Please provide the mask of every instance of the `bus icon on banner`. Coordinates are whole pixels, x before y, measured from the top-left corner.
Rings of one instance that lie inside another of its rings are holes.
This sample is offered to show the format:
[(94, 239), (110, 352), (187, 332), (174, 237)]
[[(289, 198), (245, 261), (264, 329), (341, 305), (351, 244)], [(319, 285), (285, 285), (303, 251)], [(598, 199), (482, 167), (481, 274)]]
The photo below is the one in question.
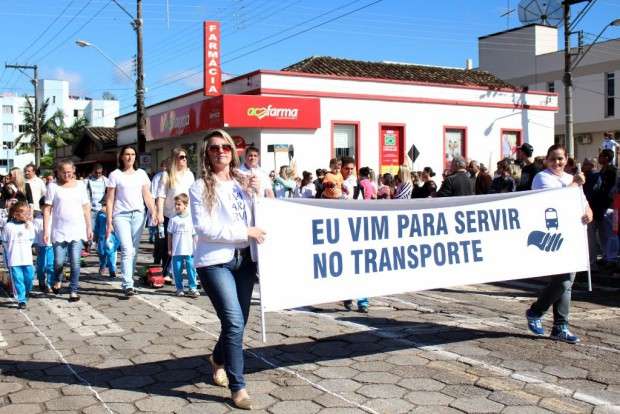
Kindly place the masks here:
[(557, 210), (553, 208), (547, 208), (545, 211), (545, 221), (546, 227), (548, 231), (553, 228), (557, 230), (559, 226), (558, 223), (558, 217)]

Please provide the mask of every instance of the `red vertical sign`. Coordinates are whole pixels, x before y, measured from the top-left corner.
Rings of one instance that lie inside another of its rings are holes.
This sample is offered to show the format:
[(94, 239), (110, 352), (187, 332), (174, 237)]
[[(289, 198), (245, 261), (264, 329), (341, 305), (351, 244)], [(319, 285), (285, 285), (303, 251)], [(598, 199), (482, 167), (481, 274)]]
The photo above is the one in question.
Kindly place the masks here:
[(403, 161), (402, 150), (403, 128), (398, 126), (381, 126), (380, 137), (380, 174), (390, 173), (393, 175), (397, 174)]
[(221, 52), (220, 23), (215, 21), (204, 21), (204, 96), (217, 96), (222, 94), (221, 71)]

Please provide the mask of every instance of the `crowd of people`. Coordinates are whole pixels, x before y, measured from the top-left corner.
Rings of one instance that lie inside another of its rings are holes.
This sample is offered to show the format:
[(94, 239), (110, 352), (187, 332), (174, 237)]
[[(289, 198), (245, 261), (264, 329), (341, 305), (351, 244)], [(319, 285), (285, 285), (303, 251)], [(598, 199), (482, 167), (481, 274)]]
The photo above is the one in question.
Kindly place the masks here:
[[(386, 173), (378, 177), (370, 167), (356, 168), (356, 160), (347, 156), (330, 160), (328, 169), (316, 169), (316, 176), (305, 170), (298, 178), (294, 168), (288, 165), (268, 174), (260, 168), (260, 151), (252, 146), (246, 148), (242, 164), (233, 140), (225, 130), (213, 130), (204, 138), (200, 156), (200, 178), (196, 179), (188, 164), (188, 152), (182, 147), (175, 148), (151, 178), (137, 165), (136, 150), (131, 146), (123, 146), (118, 153), (118, 168), (105, 177), (102, 165), (96, 164), (88, 177), (78, 180), (71, 160), (58, 160), (53, 174), (40, 179), (33, 164), (23, 170), (14, 167), (2, 184), (0, 212), (6, 212), (1, 221), (5, 263), (11, 277), (18, 308), (26, 308), (35, 275), (41, 292), (54, 295), (61, 294), (64, 267), (68, 265), (70, 278), (68, 301), (79, 301), (80, 257), (95, 243), (99, 261), (99, 276), (113, 278), (121, 276), (123, 293), (129, 297), (135, 295), (134, 278), (138, 248), (146, 225), (153, 245), (153, 263), (161, 265), (178, 296), (199, 297), (198, 280), (210, 299), (221, 322), (221, 334), (210, 358), (214, 384), (230, 388), (235, 406), (244, 409), (252, 408), (244, 380), (242, 342), (257, 272), (254, 244), (264, 242), (266, 231), (254, 226), (253, 204), (256, 197), (286, 198), (290, 197), (352, 200), (407, 199), (487, 194), (582, 185), (587, 202), (582, 221), (589, 224), (592, 260), (596, 259), (596, 245), (602, 253), (602, 264), (614, 263), (618, 254), (618, 238), (612, 229), (611, 201), (616, 188), (616, 169), (613, 165), (614, 151), (603, 148), (597, 160), (584, 159), (583, 174), (559, 144), (550, 147), (545, 157), (532, 157), (534, 150), (529, 143), (520, 144), (515, 157), (501, 160), (493, 174), (483, 164), (455, 156), (438, 186), (431, 167), (415, 171), (402, 164), (395, 174)], [(568, 328), (571, 288), (575, 274), (555, 275), (526, 314), (529, 329), (536, 335), (543, 335), (542, 315), (553, 306), (554, 324), (550, 337), (572, 343), (579, 340)], [(358, 298), (357, 310), (368, 313), (368, 298)], [(351, 311), (354, 301), (346, 300), (343, 307)], [(121, 252), (120, 275), (117, 269), (117, 251)], [(33, 266), (33, 247), (36, 253), (36, 266)], [(187, 290), (184, 285), (183, 270), (187, 277)]]

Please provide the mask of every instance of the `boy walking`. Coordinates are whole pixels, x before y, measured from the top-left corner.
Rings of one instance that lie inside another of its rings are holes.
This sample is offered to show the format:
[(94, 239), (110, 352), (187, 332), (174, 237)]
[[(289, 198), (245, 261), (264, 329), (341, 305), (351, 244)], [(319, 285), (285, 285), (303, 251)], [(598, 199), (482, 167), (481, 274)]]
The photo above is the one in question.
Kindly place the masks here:
[(107, 209), (105, 203), (98, 212), (96, 217), (94, 231), (94, 237), (97, 242), (97, 251), (99, 258), (99, 276), (104, 276), (107, 268), (110, 278), (116, 278), (116, 271), (117, 253), (120, 243), (120, 242), (113, 231), (106, 240), (106, 231)]
[(33, 221), (35, 233), (34, 245), (36, 250), (37, 257), (36, 262), (36, 273), (40, 291), (46, 293), (52, 293), (51, 286), (54, 274), (54, 255), (50, 237), (47, 238), (48, 243), (45, 243), (43, 220), (43, 215), (42, 210), (45, 204), (44, 196), (39, 200), (40, 209), (34, 212), (34, 217)]
[(196, 276), (196, 272), (193, 259), (194, 241), (194, 229), (191, 217), (188, 210), (189, 197), (184, 193), (174, 196), (176, 216), (170, 219), (168, 226), (168, 232), (170, 236), (168, 239), (168, 250), (169, 254), (172, 258), (172, 264), (177, 296), (185, 296), (183, 284), (183, 267), (185, 267), (188, 278), (189, 291), (188, 296), (196, 299), (200, 294), (197, 289)]

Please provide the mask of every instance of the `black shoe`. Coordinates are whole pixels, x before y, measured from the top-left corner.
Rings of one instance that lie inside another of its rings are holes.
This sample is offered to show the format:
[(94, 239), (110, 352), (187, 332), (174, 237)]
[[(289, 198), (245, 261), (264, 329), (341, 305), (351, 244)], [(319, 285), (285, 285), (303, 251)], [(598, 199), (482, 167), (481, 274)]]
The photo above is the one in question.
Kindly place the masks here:
[(116, 278), (116, 273), (112, 271), (110, 271), (109, 276), (110, 279)]
[(136, 290), (135, 292), (134, 288), (127, 288), (125, 291), (125, 295), (128, 297), (134, 296), (136, 294)]
[(39, 288), (40, 292), (45, 293), (47, 293), (48, 289), (49, 288), (45, 285), (39, 285)]
[(80, 300), (80, 299), (79, 295), (75, 292), (71, 292), (69, 296), (68, 302), (76, 302)]
[(58, 294), (59, 294), (61, 289), (60, 287), (56, 287), (52, 286), (51, 289), (53, 293), (57, 295)]
[(358, 307), (358, 312), (366, 314), (369, 312), (368, 306), (362, 306)]
[(25, 302), (19, 302), (17, 308), (20, 309), (26, 309), (27, 306)]
[(344, 301), (343, 302), (343, 306), (344, 306), (346, 310), (351, 311), (353, 307), (352, 304), (352, 300), (346, 300)]

